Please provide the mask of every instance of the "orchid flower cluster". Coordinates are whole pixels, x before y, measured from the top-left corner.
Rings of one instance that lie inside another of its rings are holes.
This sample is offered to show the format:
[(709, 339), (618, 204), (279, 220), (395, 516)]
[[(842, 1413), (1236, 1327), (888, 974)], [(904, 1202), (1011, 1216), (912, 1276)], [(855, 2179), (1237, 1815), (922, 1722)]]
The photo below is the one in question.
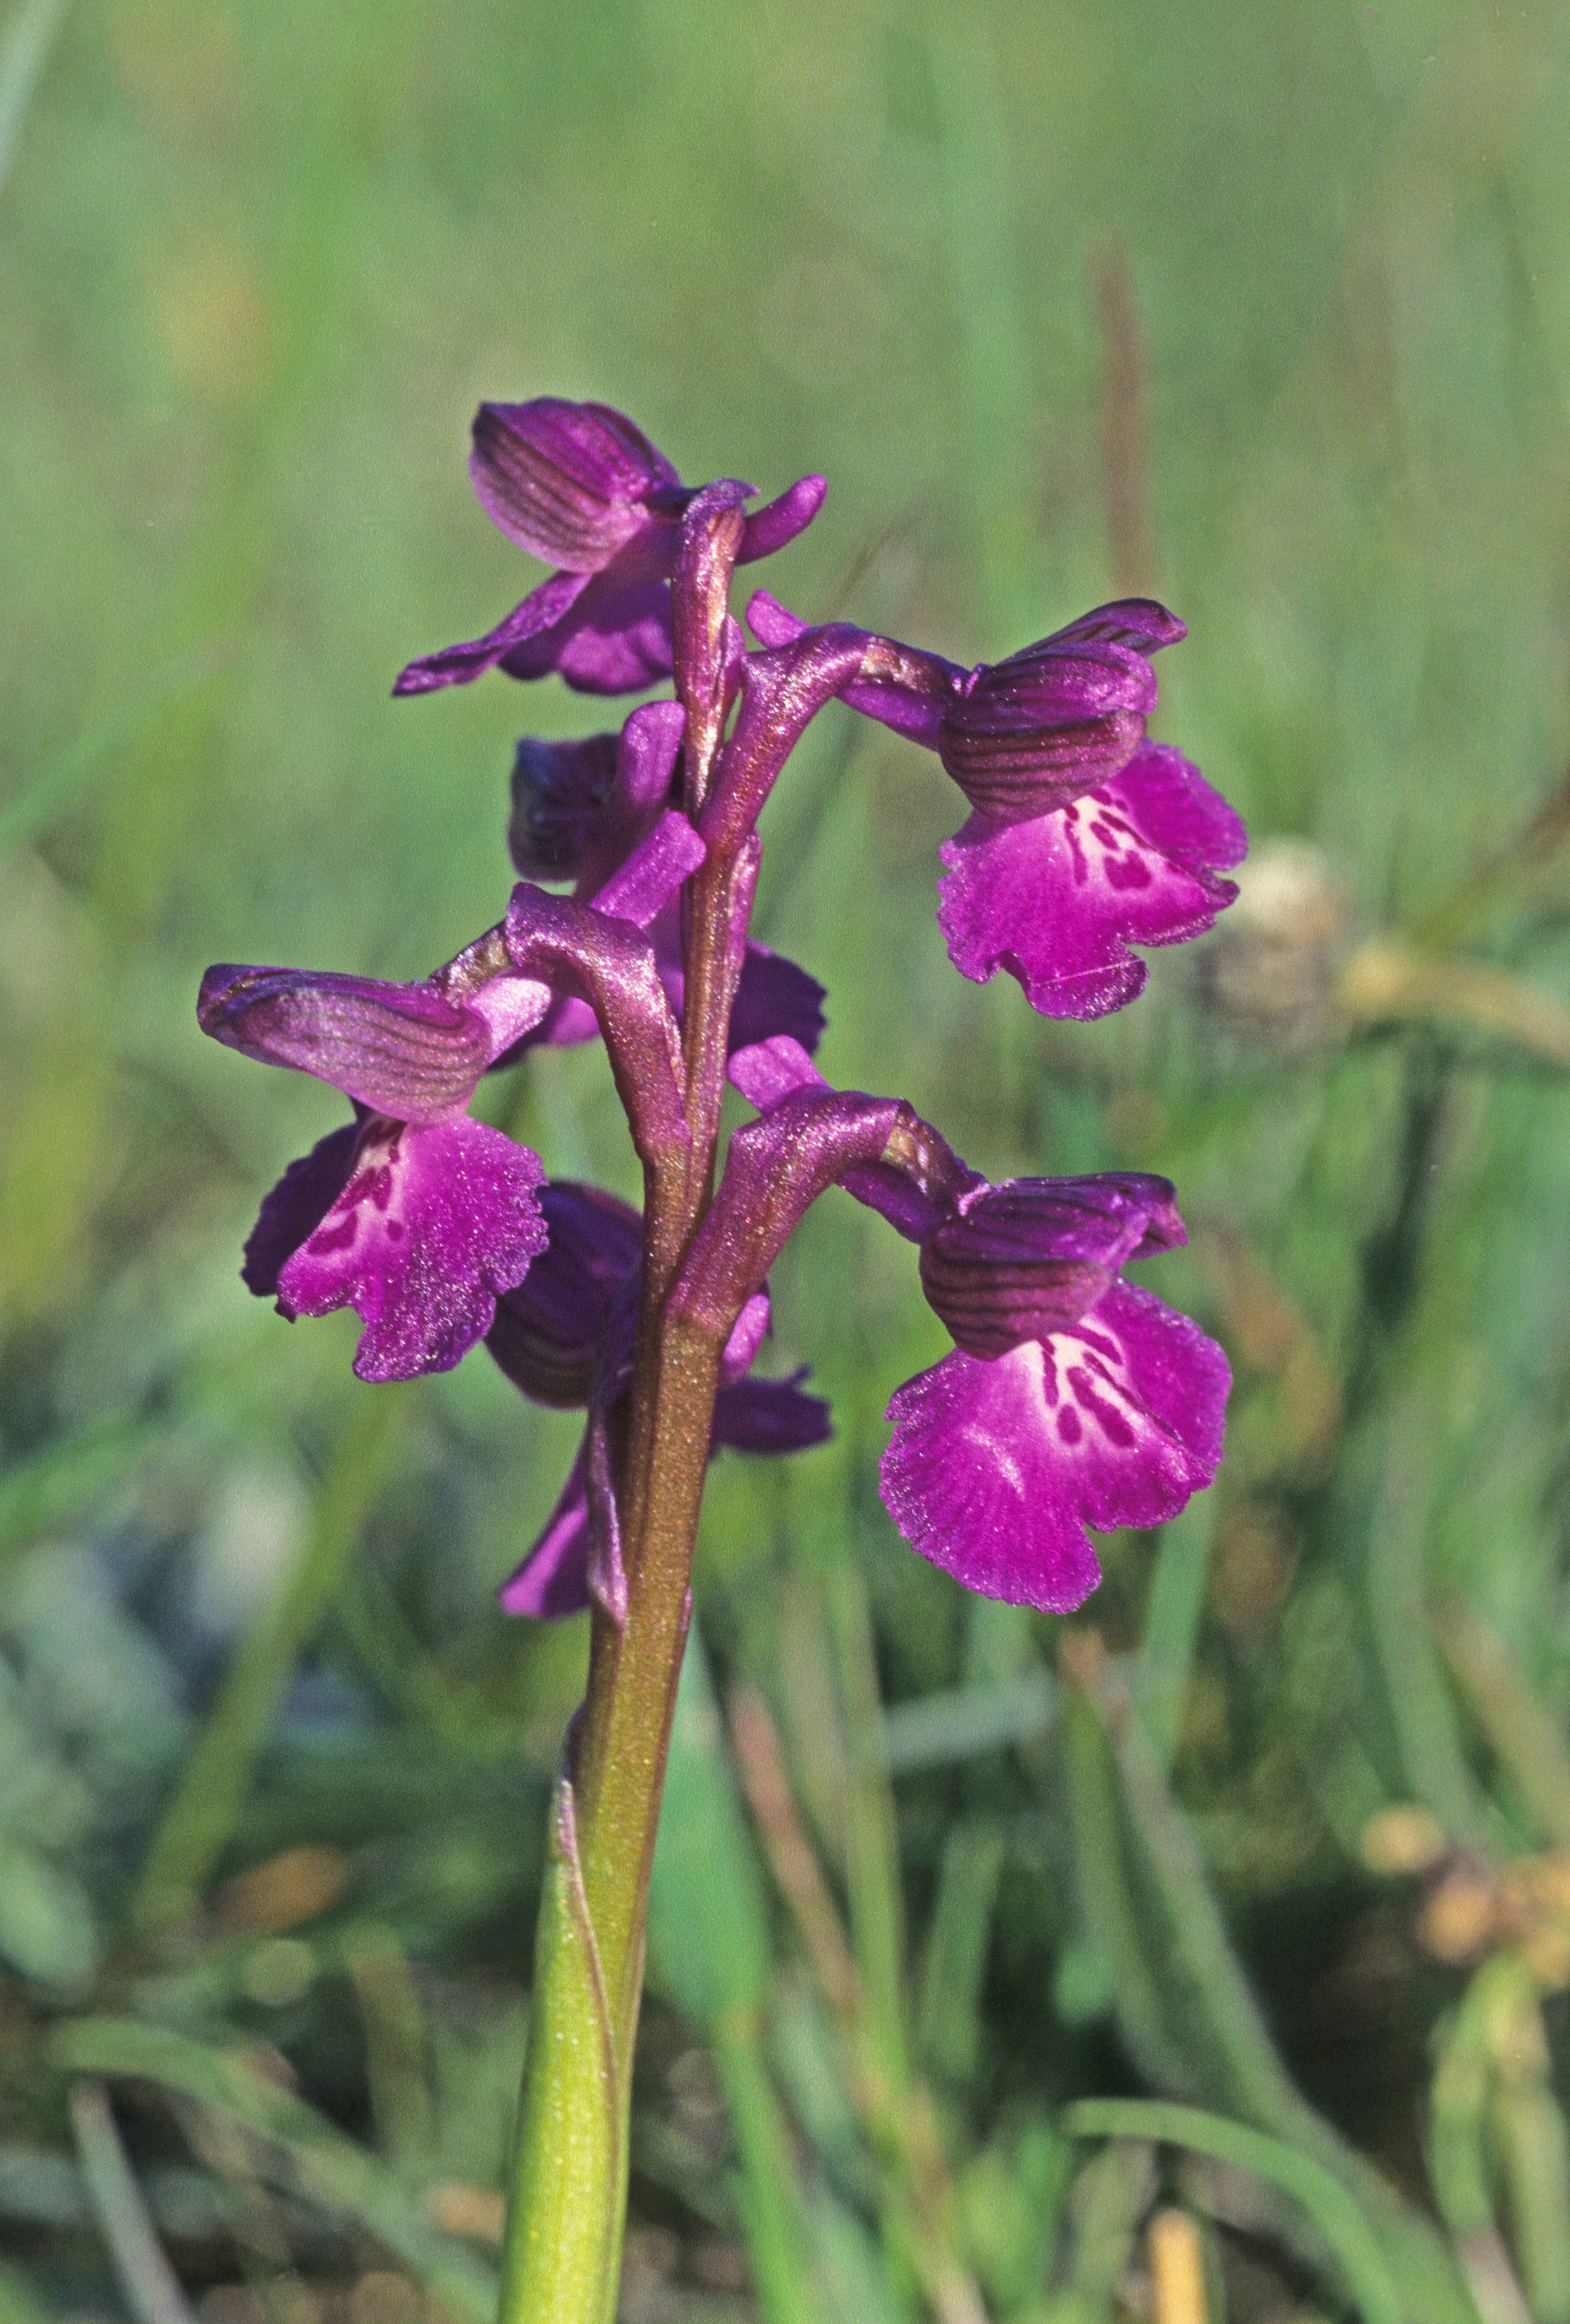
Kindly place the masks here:
[[(418, 985), (280, 969), (214, 967), (198, 1007), (203, 1029), (251, 1056), (317, 1074), (351, 1100), (356, 1117), (285, 1172), (246, 1246), (244, 1280), (292, 1317), (352, 1305), (365, 1323), (355, 1370), (371, 1381), (450, 1369), (480, 1340), (525, 1397), (589, 1409), (587, 1437), (542, 1540), (502, 1594), (508, 1611), (541, 1615), (624, 1608), (612, 1455), (631, 1380), (642, 1238), (637, 1213), (596, 1188), (545, 1179), (537, 1157), (466, 1114), (480, 1077), (540, 1045), (604, 1038), (636, 1137), (685, 1142), (689, 1063), (712, 1084), (720, 1065), (684, 1046), (683, 897), (701, 866), (732, 890), (716, 973), (729, 989), (724, 1063), (760, 1119), (734, 1139), (727, 1175), (670, 1296), (726, 1320), (713, 1441), (761, 1453), (813, 1445), (829, 1433), (827, 1407), (791, 1380), (748, 1378), (768, 1327), (766, 1270), (810, 1201), (837, 1182), (919, 1246), (921, 1287), (956, 1341), (955, 1352), (895, 1394), (882, 1483), (891, 1515), (911, 1545), (977, 1591), (1060, 1610), (1079, 1603), (1098, 1576), (1085, 1529), (1159, 1524), (1214, 1473), (1227, 1374), (1215, 1346), (1119, 1270), (1184, 1239), (1169, 1185), (1139, 1173), (986, 1185), (903, 1106), (830, 1091), (809, 1062), (824, 1024), (822, 988), (747, 936), (760, 810), (808, 721), (832, 696), (936, 752), (972, 812), (942, 854), (939, 921), (956, 967), (978, 982), (1006, 967), (1043, 1015), (1090, 1019), (1133, 999), (1146, 975), (1130, 944), (1170, 945), (1211, 927), (1245, 843), (1241, 821), (1178, 752), (1144, 740), (1156, 688), (1149, 658), (1184, 630), (1150, 601), (1109, 604), (999, 664), (971, 669), (840, 623), (813, 627), (761, 591), (747, 606), (751, 650), (726, 604), (732, 568), (782, 549), (817, 512), (825, 485), (812, 475), (749, 518), (740, 483), (690, 489), (629, 420), (605, 407), (549, 400), (480, 408), (470, 471), (484, 509), (514, 544), (559, 567), (488, 635), (411, 663), (396, 685), (403, 696), (470, 681), (492, 667), (609, 696), (676, 677), (676, 698), (635, 708), (618, 733), (517, 745), (509, 841), (521, 884), (504, 920)], [(548, 896), (540, 881), (572, 881), (570, 901)], [(753, 1190), (771, 1190), (763, 1230)]]
[[(244, 1280), (291, 1318), (352, 1306), (364, 1323), (355, 1370), (373, 1382), (450, 1369), (480, 1341), (525, 1397), (586, 1411), (583, 1443), (545, 1532), (501, 1594), (509, 1613), (594, 1613), (588, 1694), (559, 1790), (541, 2024), (558, 2032), (598, 2011), (597, 2067), (616, 2086), (601, 2164), (562, 2159), (573, 2040), (538, 2037), (522, 2144), (511, 2312), (577, 2318), (607, 2310), (642, 1914), (705, 1464), (716, 1446), (780, 1454), (820, 1443), (830, 1415), (801, 1382), (753, 1372), (769, 1327), (769, 1270), (809, 1205), (837, 1185), (917, 1246), (919, 1282), (955, 1347), (892, 1396), (882, 1491), (906, 1541), (974, 1591), (1048, 1609), (1072, 1609), (1099, 1578), (1086, 1530), (1162, 1523), (1215, 1473), (1229, 1375), (1220, 1349), (1122, 1270), (1184, 1240), (1169, 1184), (1139, 1172), (987, 1183), (900, 1098), (834, 1090), (814, 1065), (826, 994), (806, 972), (751, 939), (762, 809), (808, 722), (833, 698), (936, 753), (967, 809), (941, 853), (938, 922), (956, 968), (978, 982), (1006, 969), (1044, 1016), (1093, 1019), (1133, 999), (1147, 973), (1131, 945), (1172, 945), (1211, 927), (1246, 844), (1240, 819), (1176, 751), (1147, 741), (1155, 654), (1183, 625), (1150, 600), (1110, 604), (997, 664), (973, 668), (845, 623), (810, 624), (762, 590), (734, 617), (734, 571), (780, 550), (817, 515), (826, 487), (811, 475), (749, 515), (753, 487), (731, 479), (692, 489), (629, 420), (602, 405), (548, 399), (480, 408), (469, 473), (485, 512), (516, 546), (555, 568), (491, 632), (410, 664), (395, 691), (412, 696), (503, 671), (606, 696), (672, 688), (586, 741), (521, 741), (512, 777), (511, 856), (520, 876), (503, 918), (421, 983), (228, 964), (208, 972), (198, 1007), (203, 1029), (251, 1057), (317, 1075), (354, 1109), (267, 1196), (245, 1253)], [(540, 1157), (468, 1113), (481, 1079), (543, 1045), (602, 1039), (645, 1177), (642, 1214), (596, 1187), (546, 1177)], [(727, 1082), (756, 1114), (718, 1148)]]

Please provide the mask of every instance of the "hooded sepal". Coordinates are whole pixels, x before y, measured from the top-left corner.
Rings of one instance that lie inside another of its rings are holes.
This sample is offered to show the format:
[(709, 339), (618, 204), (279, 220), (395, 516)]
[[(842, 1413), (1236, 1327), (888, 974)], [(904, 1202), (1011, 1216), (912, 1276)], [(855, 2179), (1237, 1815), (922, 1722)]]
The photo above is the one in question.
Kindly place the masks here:
[[(851, 706), (937, 752), (946, 769), (976, 811), (1001, 826), (1026, 821), (1054, 810), (1113, 777), (1138, 748), (1157, 692), (1148, 657), (1185, 635), (1183, 624), (1152, 600), (1125, 600), (1102, 607), (1000, 663), (963, 669), (939, 657), (864, 632), (862, 661), (837, 690)], [(776, 650), (810, 635), (805, 624), (765, 593), (757, 593), (746, 610), (754, 632)]]
[(430, 983), (396, 984), (340, 974), (222, 964), (207, 971), (199, 994), (198, 1022), (209, 1036), (256, 1060), (311, 1074), (371, 1110), (402, 1120), (428, 1120), (467, 1102), (492, 1055), (491, 1029), (481, 1013), (438, 992)]
[(975, 1187), (924, 1235), (919, 1254), (923, 1293), (963, 1351), (988, 1361), (1002, 1356), (1020, 1342), (1074, 1324), (1109, 1291), (1122, 1264), (1140, 1251), (1168, 1248), (1185, 1240), (1169, 1182), (1132, 1173), (1069, 1179), (1021, 1179)]

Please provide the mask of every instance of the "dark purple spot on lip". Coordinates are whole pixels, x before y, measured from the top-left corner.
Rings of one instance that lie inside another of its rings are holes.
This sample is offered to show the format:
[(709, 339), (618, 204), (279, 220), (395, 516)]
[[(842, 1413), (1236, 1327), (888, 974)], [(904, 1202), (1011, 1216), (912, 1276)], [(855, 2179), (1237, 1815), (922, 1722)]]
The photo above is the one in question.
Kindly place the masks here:
[(391, 1167), (384, 1164), (374, 1170), (366, 1191), (369, 1198), (379, 1211), (385, 1213), (390, 1204), (392, 1187), (392, 1173)]
[(358, 1219), (352, 1208), (335, 1226), (320, 1226), (304, 1247), (309, 1255), (320, 1257), (352, 1247), (357, 1233)]
[(1130, 1449), (1135, 1442), (1134, 1434), (1122, 1413), (1097, 1393), (1088, 1372), (1076, 1367), (1068, 1372), (1067, 1378), (1075, 1400), (1083, 1411), (1096, 1421), (1110, 1443), (1121, 1451)]
[(402, 1222), (395, 1218), (388, 1218), (385, 1222), (385, 1232), (389, 1240), (394, 1243), (402, 1240), (404, 1231)]
[(1104, 869), (1109, 886), (1117, 890), (1132, 890), (1150, 887), (1152, 883), (1151, 872), (1141, 856), (1131, 853), (1126, 856), (1109, 855), (1104, 859)]
[(1058, 1404), (1059, 1391), (1056, 1368), (1049, 1351), (1043, 1349), (1042, 1389), (1044, 1400), (1049, 1409)]
[(1071, 1405), (1066, 1405), (1057, 1412), (1057, 1432), (1064, 1444), (1073, 1446), (1078, 1443), (1082, 1434), (1082, 1425), (1077, 1413)]
[(1088, 866), (1078, 830), (1078, 813), (1076, 806), (1070, 805), (1064, 813), (1063, 823), (1064, 835), (1072, 858), (1074, 881), (1076, 886), (1084, 886), (1088, 881)]

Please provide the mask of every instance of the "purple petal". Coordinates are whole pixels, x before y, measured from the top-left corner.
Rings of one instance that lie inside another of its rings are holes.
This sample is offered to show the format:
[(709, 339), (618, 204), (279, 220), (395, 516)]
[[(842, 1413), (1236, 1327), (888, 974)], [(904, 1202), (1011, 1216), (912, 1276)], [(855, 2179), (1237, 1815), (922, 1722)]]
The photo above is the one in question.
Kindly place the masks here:
[(887, 1413), (894, 1431), (881, 1466), (883, 1498), (900, 1530), (915, 1549), (980, 1594), (1060, 1612), (1079, 1605), (1100, 1577), (1085, 1530), (1164, 1523), (1215, 1474), (1229, 1375), (1223, 1352), (1193, 1324), (1143, 1292), (1119, 1283), (1077, 1326), (1022, 1345), (991, 1364), (956, 1351), (896, 1392)]
[(642, 1223), (638, 1211), (598, 1188), (568, 1181), (548, 1181), (540, 1188), (539, 1198), (550, 1240), (520, 1286), (499, 1296), (485, 1345), (501, 1370), (528, 1398), (550, 1406), (587, 1405), (596, 1362), (614, 1305), (641, 1262)]
[[(618, 737), (607, 733), (571, 741), (548, 741), (528, 736), (518, 741), (511, 782), (512, 809), (508, 831), (509, 853), (521, 876), (540, 880), (575, 878), (609, 824), (621, 824), (613, 798), (617, 769)], [(623, 837), (619, 828), (609, 834), (613, 847)]]
[(548, 397), (520, 404), (482, 403), (474, 420), (470, 473), (475, 490), (488, 516), (512, 541), (543, 562), (583, 573), (597, 571), (651, 517), (643, 503), (653, 493), (668, 503), (680, 482), (668, 460), (628, 419), (609, 407)]
[(585, 1448), (581, 1445), (548, 1525), (521, 1566), (499, 1591), (499, 1601), (505, 1614), (547, 1619), (560, 1618), (587, 1610), (591, 1602), (588, 1586), (589, 1532)]
[(743, 1306), (721, 1354), (720, 1379), (722, 1387), (729, 1387), (742, 1380), (749, 1371), (770, 1329), (771, 1309), (767, 1290), (755, 1293)]
[(1204, 932), (1236, 891), (1212, 869), (1238, 862), (1247, 844), (1241, 821), (1175, 750), (1148, 745), (1115, 778), (1057, 812), (1004, 828), (974, 815), (939, 852), (947, 872), (939, 888), (939, 919), (951, 958), (964, 975), (983, 982), (1002, 966), (1020, 980), (1032, 1006), (1046, 1015), (1090, 1019), (1125, 1004), (1142, 990), (1147, 972), (1128, 945), (1172, 944)]
[(754, 942), (748, 943), (730, 1020), (729, 1045), (732, 1053), (782, 1035), (792, 1038), (806, 1053), (816, 1049), (825, 1027), (825, 989), (798, 964)]
[(746, 1379), (721, 1388), (715, 1403), (713, 1444), (760, 1454), (778, 1454), (807, 1449), (827, 1440), (832, 1434), (831, 1408), (825, 1399), (801, 1392), (799, 1382), (807, 1377), (806, 1368), (784, 1379)]
[(783, 493), (747, 518), (736, 564), (753, 562), (775, 553), (793, 540), (816, 518), (827, 493), (827, 480), (819, 475), (808, 475), (799, 479)]
[(526, 652), (529, 640), (557, 637), (572, 608), (590, 586), (588, 576), (559, 571), (551, 576), (513, 610), (500, 624), (479, 639), (452, 646), (411, 662), (397, 678), (392, 690), (395, 696), (406, 696), (457, 684), (466, 684), (516, 652)]
[(316, 1230), (279, 1270), (280, 1306), (290, 1315), (319, 1315), (350, 1305), (365, 1323), (353, 1369), (365, 1380), (385, 1380), (451, 1369), (494, 1323), (497, 1296), (520, 1285), (547, 1237), (535, 1191), (542, 1175), (537, 1157), (495, 1130), (466, 1119), (420, 1125), (377, 1120), (364, 1125), (353, 1176)]
[(591, 899), (595, 909), (644, 929), (651, 927), (680, 886), (706, 861), (706, 846), (688, 819), (678, 808), (667, 809), (636, 848)]
[(1166, 1180), (1110, 1175), (1079, 1179), (1021, 1179), (977, 1187), (927, 1233), (921, 1244), (920, 1274), (923, 1291), (962, 1351), (985, 1360), (995, 1360), (1023, 1341), (1074, 1324), (1107, 1293), (1119, 1269), (1145, 1243), (1151, 1217), (1176, 1221), (1172, 1186)]
[(619, 736), (616, 761), (616, 783), (637, 807), (651, 807), (668, 804), (686, 722), (684, 710), (679, 703), (660, 700), (642, 706), (628, 715)]
[(670, 676), (672, 664), (670, 585), (657, 578), (619, 579), (617, 567), (595, 576), (562, 619), (549, 629), (534, 632), (501, 659), (501, 665), (513, 678), (530, 680), (558, 673), (573, 690), (592, 695), (610, 696), (639, 691)]
[(974, 808), (997, 823), (1011, 825), (1038, 817), (1112, 778), (1127, 761), (1142, 740), (1146, 717), (1156, 704), (1156, 680), (1144, 656), (1127, 645), (1057, 636), (995, 665), (978, 668), (962, 698), (950, 704), (942, 722), (937, 745), (943, 765)]
[(399, 1119), (429, 1118), (468, 1100), (493, 1053), (491, 1031), (479, 1010), (448, 1001), (426, 984), (395, 984), (341, 974), (221, 964), (207, 971), (198, 997), (198, 1021), (208, 1035), (254, 1059), (311, 1074), (371, 1109)]
[(292, 1162), (262, 1204), (257, 1221), (245, 1246), (241, 1276), (249, 1289), (257, 1296), (276, 1296), (279, 1269), (320, 1222), (348, 1182), (361, 1125), (355, 1120), (327, 1135), (306, 1156)]

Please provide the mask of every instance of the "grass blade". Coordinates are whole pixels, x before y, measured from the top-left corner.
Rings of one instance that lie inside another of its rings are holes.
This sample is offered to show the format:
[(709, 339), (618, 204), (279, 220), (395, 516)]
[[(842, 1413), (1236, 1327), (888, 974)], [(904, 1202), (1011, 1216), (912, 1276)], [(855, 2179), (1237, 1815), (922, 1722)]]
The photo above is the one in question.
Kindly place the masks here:
[(4, 186), (16, 158), (23, 120), (40, 81), (65, 13), (65, 0), (23, 0), (6, 30), (4, 44), (0, 46), (0, 189)]
[(226, 1846), (242, 1808), (252, 1769), (298, 1657), (322, 1620), (396, 1447), (406, 1400), (383, 1385), (362, 1400), (332, 1461), (295, 1564), (239, 1649), (187, 1766), (185, 1777), (154, 1839), (133, 1908), (133, 1923), (143, 1932), (169, 1923), (188, 1910)]
[(1375, 2230), (1358, 2202), (1326, 2168), (1292, 2145), (1207, 2111), (1160, 2101), (1104, 2099), (1081, 2101), (1065, 2109), (1062, 2125), (1071, 2136), (1130, 2138), (1182, 2146), (1254, 2174), (1294, 2199), (1308, 2212), (1333, 2252), (1366, 2324), (1403, 2324), (1408, 2313)]
[(404, 2186), (390, 2172), (302, 2101), (260, 2075), (238, 2056), (221, 2053), (165, 2029), (125, 2020), (97, 2018), (68, 2021), (56, 2028), (47, 2043), (47, 2061), (60, 2072), (149, 2082), (224, 2115), (265, 2144), (286, 2163), (285, 2183), (297, 2186), (328, 2209), (357, 2221), (393, 2256), (404, 2262), (462, 2324), (492, 2324), (497, 2298), (494, 2273), (425, 2222)]

